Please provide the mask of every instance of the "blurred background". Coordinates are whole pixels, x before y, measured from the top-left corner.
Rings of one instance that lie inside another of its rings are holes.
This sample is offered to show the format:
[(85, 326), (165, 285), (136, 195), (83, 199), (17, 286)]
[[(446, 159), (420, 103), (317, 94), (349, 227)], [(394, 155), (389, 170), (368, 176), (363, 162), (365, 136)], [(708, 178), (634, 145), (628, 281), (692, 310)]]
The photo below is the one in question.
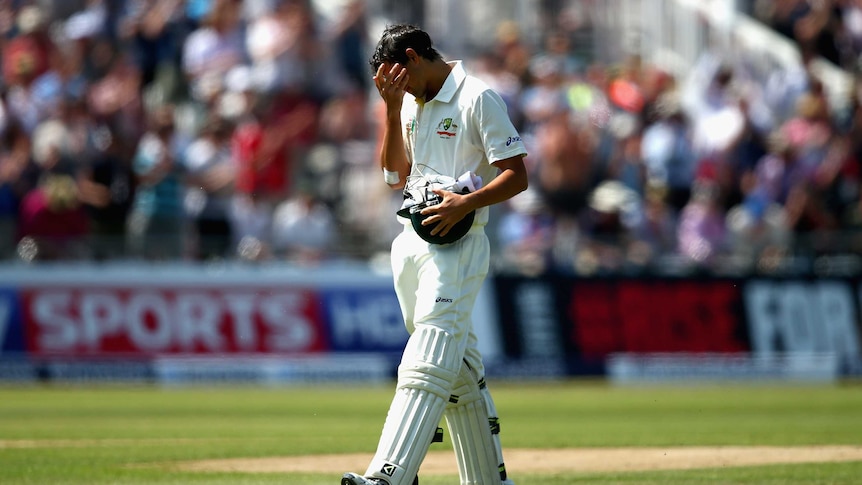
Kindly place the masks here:
[(623, 382), (657, 379), (803, 379), (829, 382), (862, 374), (859, 332), (862, 261), (862, 85), (862, 0), (0, 0), (0, 379), (136, 379), (170, 381), (233, 379), (272, 382), (330, 379), (388, 379), (405, 338), (388, 271), (388, 246), (400, 227), (394, 216), (402, 195), (384, 185), (375, 156), (381, 108), (367, 60), (385, 25), (401, 21), (419, 24), (429, 32), (446, 59), (458, 59), (502, 95), (529, 151), (530, 189), (491, 211), (492, 272), (474, 315), (492, 375), (537, 377), (599, 374)]

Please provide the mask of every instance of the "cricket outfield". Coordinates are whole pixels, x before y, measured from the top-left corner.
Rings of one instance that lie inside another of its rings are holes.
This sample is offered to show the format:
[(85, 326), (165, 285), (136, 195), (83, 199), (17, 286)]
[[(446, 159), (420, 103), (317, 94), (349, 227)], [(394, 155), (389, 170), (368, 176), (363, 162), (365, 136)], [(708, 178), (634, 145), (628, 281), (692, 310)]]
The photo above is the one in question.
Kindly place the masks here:
[[(7, 386), (0, 389), (0, 484), (182, 484), (334, 484), (344, 471), (362, 471), (373, 451), (392, 390), (384, 385), (370, 389), (325, 387), (194, 387), (102, 386)], [(782, 484), (856, 484), (862, 472), (862, 386), (854, 383), (824, 386), (778, 385), (613, 387), (600, 382), (571, 381), (554, 383), (505, 382), (493, 386), (502, 422), (502, 435), (510, 474), (520, 485), (539, 484), (598, 483), (657, 484), (661, 483)], [(457, 484), (456, 470), (448, 439), (433, 446), (420, 472), (423, 485)]]

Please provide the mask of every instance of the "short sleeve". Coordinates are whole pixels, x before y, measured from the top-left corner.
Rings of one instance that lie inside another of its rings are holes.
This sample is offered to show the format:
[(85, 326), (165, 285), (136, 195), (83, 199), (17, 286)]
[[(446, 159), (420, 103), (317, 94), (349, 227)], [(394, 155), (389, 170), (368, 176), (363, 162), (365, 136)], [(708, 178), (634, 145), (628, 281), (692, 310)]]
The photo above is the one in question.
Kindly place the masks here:
[(528, 153), (520, 135), (508, 115), (506, 104), (500, 96), (492, 90), (488, 89), (482, 92), (476, 99), (474, 108), (481, 139), (488, 161), (492, 163), (519, 155), (524, 156)]

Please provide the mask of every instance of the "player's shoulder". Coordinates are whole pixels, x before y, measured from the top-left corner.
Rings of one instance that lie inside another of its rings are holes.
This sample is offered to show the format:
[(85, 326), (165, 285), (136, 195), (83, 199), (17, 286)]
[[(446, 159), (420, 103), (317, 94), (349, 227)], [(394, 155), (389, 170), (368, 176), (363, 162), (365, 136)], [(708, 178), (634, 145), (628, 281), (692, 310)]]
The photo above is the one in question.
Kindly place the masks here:
[(493, 89), (482, 79), (473, 75), (468, 75), (464, 77), (462, 88), (463, 91), (475, 96), (481, 95), (487, 92), (493, 92)]
[(467, 76), (462, 84), (461, 97), (462, 101), (461, 104), (465, 106), (470, 106), (476, 109), (484, 110), (489, 109), (494, 109), (498, 107), (504, 107), (505, 104), (501, 96), (482, 79), (474, 76)]

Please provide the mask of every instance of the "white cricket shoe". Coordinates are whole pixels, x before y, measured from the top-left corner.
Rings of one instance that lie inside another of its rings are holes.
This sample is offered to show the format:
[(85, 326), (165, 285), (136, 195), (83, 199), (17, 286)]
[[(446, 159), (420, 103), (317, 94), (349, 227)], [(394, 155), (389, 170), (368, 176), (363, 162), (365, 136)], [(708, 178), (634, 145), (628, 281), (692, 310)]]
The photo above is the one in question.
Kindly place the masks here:
[(367, 478), (357, 474), (348, 472), (344, 474), (341, 480), (341, 485), (390, 485), (385, 480), (377, 478)]

